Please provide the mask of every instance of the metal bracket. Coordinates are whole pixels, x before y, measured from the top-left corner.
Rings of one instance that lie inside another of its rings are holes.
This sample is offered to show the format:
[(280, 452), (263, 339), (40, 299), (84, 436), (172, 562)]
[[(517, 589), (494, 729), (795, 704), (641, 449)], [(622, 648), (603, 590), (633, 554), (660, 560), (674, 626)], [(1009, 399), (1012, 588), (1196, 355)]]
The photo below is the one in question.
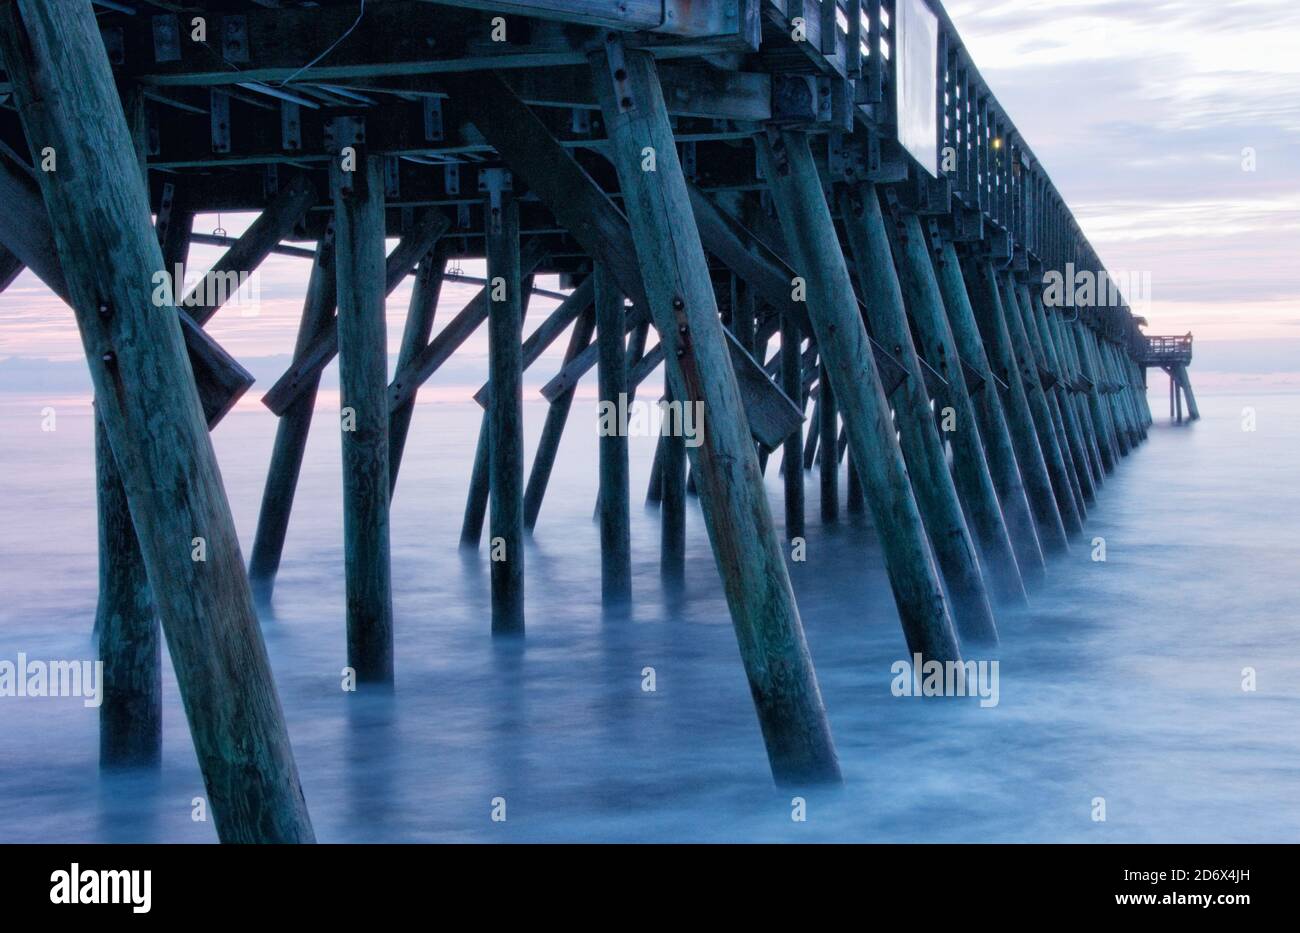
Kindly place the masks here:
[(229, 153), (231, 149), (230, 104), (230, 96), (224, 91), (214, 88), (210, 92), (210, 119), (212, 152), (217, 153)]
[(868, 138), (868, 180), (882, 184), (906, 181), (909, 174), (908, 164), (898, 143), (875, 132), (871, 132)]
[(222, 18), (222, 55), (226, 61), (244, 63), (249, 61), (249, 48), (246, 16), (240, 15), (227, 15)]
[(460, 164), (455, 162), (448, 162), (444, 167), (444, 190), (447, 195), (458, 195), (460, 192)]
[(936, 262), (940, 262), (940, 257), (943, 252), (943, 247), (947, 240), (947, 235), (938, 217), (934, 216), (925, 217), (925, 226), (929, 241), (931, 252)]
[(178, 19), (175, 14), (159, 14), (151, 18), (155, 62), (164, 62), (177, 61), (181, 60), (180, 35)]
[(325, 125), (325, 140), (326, 148), (331, 157), (330, 179), (332, 184), (336, 184), (339, 192), (350, 192), (354, 186), (353, 171), (343, 171), (338, 161), (345, 148), (356, 147), (365, 143), (366, 135), (365, 119), (354, 115), (338, 115), (327, 119)]
[(620, 35), (612, 31), (607, 35), (605, 45), (606, 61), (614, 88), (616, 105), (620, 113), (627, 113), (636, 109), (636, 104), (631, 92), (623, 44)]
[(571, 130), (575, 135), (586, 136), (590, 135), (591, 131), (591, 111), (584, 108), (573, 108), (571, 111)]
[(890, 220), (893, 224), (901, 241), (905, 242), (907, 237), (906, 230), (903, 220), (904, 208), (898, 196), (897, 189), (892, 186), (883, 186), (885, 210)]
[(829, 133), (827, 146), (828, 162), (828, 173), (831, 178), (851, 182), (865, 179), (867, 175), (867, 156), (864, 148), (855, 138), (852, 133), (837, 129)]
[(693, 141), (687, 141), (679, 144), (680, 148), (681, 163), (683, 174), (691, 180), (695, 180), (697, 175), (697, 169), (696, 146)]
[(505, 193), (513, 190), (512, 176), (509, 170), (501, 168), (486, 168), (479, 173), (479, 190), (488, 194), (488, 216), (485, 220), (491, 233), (501, 233), (502, 221), (501, 213), (504, 205)]
[(289, 151), (298, 151), (302, 150), (301, 125), (301, 109), (299, 104), (289, 101), (281, 101), (281, 119), (282, 149)]
[(435, 97), (424, 97), (423, 102), (424, 136), (426, 141), (435, 142), (444, 140), (444, 125), (442, 103), (442, 99)]

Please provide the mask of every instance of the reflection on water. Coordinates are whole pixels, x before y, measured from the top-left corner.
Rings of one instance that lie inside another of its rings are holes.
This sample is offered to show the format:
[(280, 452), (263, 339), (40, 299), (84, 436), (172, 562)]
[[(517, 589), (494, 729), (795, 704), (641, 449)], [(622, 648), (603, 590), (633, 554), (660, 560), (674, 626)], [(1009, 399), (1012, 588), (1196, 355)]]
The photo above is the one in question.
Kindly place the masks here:
[[(272, 614), (264, 627), (317, 835), (324, 841), (581, 840), (1294, 841), (1300, 832), (1300, 627), (1295, 606), (1297, 398), (1205, 400), (1205, 420), (1189, 429), (1164, 426), (1110, 478), (1090, 516), (1087, 535), (1106, 538), (1108, 562), (1093, 563), (1085, 541), (1054, 566), (1027, 614), (1001, 614), (1000, 705), (981, 710), (977, 700), (901, 699), (890, 695), (890, 665), (906, 653), (869, 523), (816, 524), (815, 474), (809, 474), (809, 561), (791, 569), (846, 778), (843, 789), (808, 792), (807, 823), (792, 822), (790, 796), (774, 789), (698, 509), (691, 504), (686, 593), (670, 603), (659, 586), (656, 515), (640, 508), (653, 441), (633, 439), (635, 608), (628, 619), (601, 619), (598, 530), (592, 522), (595, 438), (580, 400), (527, 559), (528, 636), (524, 645), (490, 639), (485, 555), (465, 557), (456, 546), (480, 410), (470, 405), (423, 405), (416, 416), (394, 506), (393, 540), (398, 686), (396, 695), (345, 694), (339, 460), (331, 416), (312, 437)], [(77, 700), (0, 699), (0, 841), (212, 841), (212, 823), (191, 821), (193, 800), (203, 792), (173, 680), (167, 669), (164, 765), (154, 774), (99, 775), (95, 713)], [(88, 657), (95, 593), (95, 538), (89, 413), (62, 411), (55, 434), (40, 432), (39, 404), (9, 399), (0, 408), (6, 440), (0, 482), (0, 657)], [(217, 431), (216, 444), (247, 555), (274, 425), (262, 412), (237, 412)], [(1241, 404), (1259, 408), (1258, 432), (1240, 431)], [(775, 515), (780, 516), (778, 456), (768, 471)], [(544, 410), (528, 405), (529, 437), (535, 440)], [(1245, 667), (1257, 669), (1258, 693), (1240, 689)], [(1091, 820), (1094, 797), (1106, 798), (1106, 823)], [(505, 823), (489, 819), (497, 796), (508, 803)], [(646, 667), (654, 668), (655, 692), (642, 690)]]

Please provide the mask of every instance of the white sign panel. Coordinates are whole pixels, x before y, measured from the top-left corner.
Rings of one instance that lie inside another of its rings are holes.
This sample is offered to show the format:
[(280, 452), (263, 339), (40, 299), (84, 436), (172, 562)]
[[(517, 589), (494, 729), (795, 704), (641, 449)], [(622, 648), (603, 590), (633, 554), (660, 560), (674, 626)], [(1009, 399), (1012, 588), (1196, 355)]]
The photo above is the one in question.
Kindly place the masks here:
[(896, 106), (899, 140), (906, 150), (934, 177), (938, 177), (938, 134), (937, 111), (938, 76), (938, 20), (922, 0), (897, 0), (895, 45), (896, 65)]

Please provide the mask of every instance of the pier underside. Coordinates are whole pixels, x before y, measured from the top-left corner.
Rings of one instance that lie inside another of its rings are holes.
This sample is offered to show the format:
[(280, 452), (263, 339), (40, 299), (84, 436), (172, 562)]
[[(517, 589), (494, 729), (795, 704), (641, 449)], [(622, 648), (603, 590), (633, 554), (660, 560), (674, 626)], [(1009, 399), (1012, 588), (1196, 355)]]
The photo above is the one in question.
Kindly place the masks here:
[[(492, 608), (483, 636), (521, 639), (530, 624), (524, 589), (524, 539), (536, 523), (578, 382), (594, 368), (602, 401), (615, 405), (663, 367), (664, 401), (703, 414), (698, 445), (671, 431), (659, 441), (650, 493), (662, 516), (665, 586), (681, 582), (686, 507), (697, 494), (775, 780), (788, 785), (839, 781), (838, 760), (786, 565), (802, 540), (805, 470), (820, 468), (823, 519), (839, 516), (838, 468), (847, 459), (847, 511), (869, 511), (880, 539), (907, 653), (947, 662), (995, 650), (1000, 613), (1020, 609), (1084, 531), (1109, 477), (1147, 436), (1146, 369), (1159, 365), (1197, 419), (1187, 368), (1192, 350), (1145, 337), (1124, 301), (1058, 308), (1043, 283), (1052, 270), (1105, 270), (1026, 141), (989, 91), (938, 0), (568, 0), (115, 2), (0, 0), (0, 287), (28, 268), (75, 311), (96, 393), (101, 557), (100, 645), (109, 689), (102, 711), (105, 767), (158, 761), (159, 630), (171, 654), (222, 840), (307, 842), (313, 836), (256, 614), (273, 597), (295, 491), (322, 370), (339, 356), (347, 598), (340, 610), (339, 657), (369, 689), (394, 689), (389, 514), (418, 392), (480, 327), (488, 335), (490, 381), (474, 396), (484, 411), (460, 543), (490, 560)], [(305, 300), (290, 367), (262, 387), (204, 329), (228, 297), (224, 284), (276, 253), (302, 257)], [(279, 422), (253, 549), (246, 566), (207, 433), (250, 388)], [(604, 561), (601, 598), (614, 625), (630, 599), (628, 445), (616, 430), (601, 438), (597, 514)], [(523, 434), (523, 372), (567, 333), (564, 363), (542, 390), (549, 416), (535, 447)], [(463, 258), (487, 261), (481, 292), (434, 330), (440, 288)], [(227, 249), (198, 286), (157, 299), (158, 272), (175, 281), (194, 242)], [(415, 278), (401, 349), (388, 360), (384, 301), (408, 275)], [(238, 239), (196, 233), (196, 214), (245, 211), (260, 216)], [(526, 313), (537, 275), (561, 276), (561, 304), (546, 315)], [(784, 534), (771, 517), (763, 479), (783, 472)]]

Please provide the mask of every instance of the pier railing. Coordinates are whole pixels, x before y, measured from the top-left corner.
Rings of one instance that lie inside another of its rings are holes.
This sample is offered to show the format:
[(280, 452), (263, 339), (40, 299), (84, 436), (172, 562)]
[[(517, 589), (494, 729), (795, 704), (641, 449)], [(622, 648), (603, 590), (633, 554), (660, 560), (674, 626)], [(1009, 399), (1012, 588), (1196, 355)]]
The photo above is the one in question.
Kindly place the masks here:
[(1191, 334), (1181, 336), (1146, 336), (1141, 351), (1140, 364), (1146, 366), (1165, 366), (1177, 364), (1188, 365), (1192, 360), (1193, 338)]

